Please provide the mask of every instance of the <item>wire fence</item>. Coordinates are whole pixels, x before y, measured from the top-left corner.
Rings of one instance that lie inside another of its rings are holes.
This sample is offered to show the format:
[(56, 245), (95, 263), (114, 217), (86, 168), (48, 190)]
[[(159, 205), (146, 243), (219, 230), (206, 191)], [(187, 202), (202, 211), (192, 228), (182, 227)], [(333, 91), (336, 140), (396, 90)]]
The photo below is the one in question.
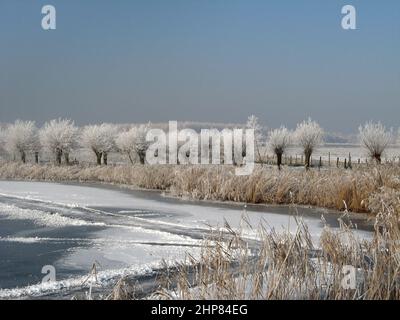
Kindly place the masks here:
[[(320, 155), (318, 156), (312, 156), (311, 158), (310, 165), (313, 167), (332, 167), (350, 169), (357, 167), (364, 166), (375, 163), (374, 159), (356, 157), (358, 158), (353, 158), (350, 152), (347, 156), (338, 157), (336, 156), (332, 156), (330, 152), (325, 156)], [(289, 166), (304, 166), (305, 162), (304, 155), (299, 155), (284, 155), (282, 158), (282, 165)], [(276, 155), (266, 154), (266, 155), (259, 157), (256, 162), (258, 163), (270, 165), (277, 165), (277, 159)], [(389, 158), (387, 157), (382, 158), (382, 163), (387, 164), (396, 164), (400, 165), (400, 156), (393, 156)]]

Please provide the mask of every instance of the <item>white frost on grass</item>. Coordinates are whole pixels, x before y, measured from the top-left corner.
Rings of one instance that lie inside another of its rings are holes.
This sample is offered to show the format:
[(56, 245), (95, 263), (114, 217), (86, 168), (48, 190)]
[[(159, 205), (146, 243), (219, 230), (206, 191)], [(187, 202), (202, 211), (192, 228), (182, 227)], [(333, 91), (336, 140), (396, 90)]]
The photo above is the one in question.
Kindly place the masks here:
[(52, 213), (37, 210), (29, 209), (24, 209), (17, 207), (13, 205), (9, 205), (0, 203), (0, 217), (4, 217), (8, 219), (17, 220), (29, 220), (33, 221), (36, 225), (52, 227), (77, 226), (105, 226), (105, 223), (99, 223), (89, 222), (79, 219), (74, 219), (67, 217), (63, 216), (56, 212)]

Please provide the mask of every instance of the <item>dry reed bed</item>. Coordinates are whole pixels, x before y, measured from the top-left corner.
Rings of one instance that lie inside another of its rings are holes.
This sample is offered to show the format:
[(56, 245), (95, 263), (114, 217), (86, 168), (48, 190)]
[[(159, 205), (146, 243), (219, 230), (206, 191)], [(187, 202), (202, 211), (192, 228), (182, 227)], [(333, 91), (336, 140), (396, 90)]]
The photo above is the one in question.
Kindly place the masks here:
[(157, 166), (138, 165), (98, 166), (62, 166), (13, 163), (0, 163), (0, 179), (7, 179), (45, 181), (70, 181), (97, 182), (117, 184), (149, 189), (165, 190), (176, 196), (202, 200), (232, 201), (237, 202), (267, 204), (288, 204), (309, 205), (340, 210), (347, 209), (354, 212), (370, 212), (370, 198), (376, 194), (396, 192), (400, 189), (400, 167), (393, 165), (385, 165), (348, 170), (332, 168), (325, 170), (314, 170), (306, 171), (301, 168), (289, 168), (279, 171), (272, 167), (258, 166), (250, 176), (235, 176), (233, 166), (175, 166), (171, 165)]
[[(201, 199), (263, 203), (302, 204), (339, 209), (349, 209), (355, 211), (369, 211), (376, 216), (374, 237), (372, 241), (359, 241), (348, 226), (343, 226), (339, 232), (335, 232), (326, 227), (316, 249), (311, 241), (307, 228), (299, 218), (297, 233), (278, 233), (260, 227), (260, 245), (250, 253), (248, 245), (238, 232), (230, 229), (231, 239), (227, 242), (226, 233), (205, 243), (200, 259), (196, 260), (189, 256), (187, 263), (180, 266), (176, 278), (177, 287), (171, 288), (166, 285), (152, 297), (192, 299), (369, 299), (400, 299), (400, 233), (399, 228), (400, 206), (400, 167), (391, 165), (351, 170), (332, 169), (307, 171), (286, 168), (280, 172), (270, 167), (259, 167), (249, 176), (234, 176), (234, 167), (222, 166), (192, 167), (180, 166), (80, 166), (60, 167), (49, 165), (36, 165), (12, 163), (1, 163), (0, 168), (0, 178), (49, 181), (85, 181), (121, 184), (150, 189), (168, 190), (175, 195)], [(343, 266), (354, 266), (357, 270), (357, 282), (355, 290), (342, 287)], [(125, 298), (134, 296), (134, 288), (118, 286), (113, 297)], [(237, 264), (238, 268), (232, 269), (232, 264)]]
[(119, 166), (63, 166), (47, 165), (25, 164), (9, 162), (0, 164), (0, 179), (18, 180), (62, 182), (63, 181), (96, 182), (134, 186), (140, 188), (163, 190), (167, 190), (174, 178), (174, 172), (166, 168), (145, 166), (138, 165), (134, 166), (123, 165)]
[[(289, 299), (334, 300), (385, 300), (400, 299), (400, 240), (399, 217), (400, 197), (391, 199), (396, 203), (396, 207), (382, 203), (382, 209), (376, 217), (375, 230), (372, 241), (358, 240), (350, 226), (342, 225), (340, 231), (333, 231), (326, 226), (321, 236), (319, 245), (314, 247), (310, 234), (301, 219), (297, 220), (298, 230), (293, 234), (288, 232), (278, 233), (260, 227), (260, 245), (255, 252), (250, 253), (246, 241), (241, 238), (241, 231), (234, 231), (230, 229), (231, 239), (226, 242), (226, 235), (217, 242), (213, 239), (204, 247), (199, 260), (189, 256), (185, 264), (180, 265), (178, 273), (174, 275), (174, 279), (160, 281), (161, 289), (149, 298), (168, 299), (214, 299), (221, 300), (250, 299), (274, 299), (285, 300)], [(350, 266), (354, 268), (354, 278), (345, 278)], [(238, 264), (237, 268), (232, 268), (232, 264)], [(125, 292), (129, 292), (129, 287), (125, 287)], [(177, 283), (172, 288), (170, 283)], [(113, 297), (118, 296), (115, 291)]]

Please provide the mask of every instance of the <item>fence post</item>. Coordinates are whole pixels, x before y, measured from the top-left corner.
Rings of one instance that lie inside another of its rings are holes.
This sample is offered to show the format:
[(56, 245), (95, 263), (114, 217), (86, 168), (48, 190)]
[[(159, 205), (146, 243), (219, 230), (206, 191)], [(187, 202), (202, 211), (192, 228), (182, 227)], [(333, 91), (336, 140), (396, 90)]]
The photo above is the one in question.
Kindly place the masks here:
[(351, 153), (349, 151), (349, 156), (348, 165), (349, 169), (352, 169), (351, 157)]
[(336, 165), (338, 169), (339, 167), (339, 157), (337, 157), (337, 160)]
[(331, 166), (331, 154), (329, 151), (328, 156), (328, 165)]

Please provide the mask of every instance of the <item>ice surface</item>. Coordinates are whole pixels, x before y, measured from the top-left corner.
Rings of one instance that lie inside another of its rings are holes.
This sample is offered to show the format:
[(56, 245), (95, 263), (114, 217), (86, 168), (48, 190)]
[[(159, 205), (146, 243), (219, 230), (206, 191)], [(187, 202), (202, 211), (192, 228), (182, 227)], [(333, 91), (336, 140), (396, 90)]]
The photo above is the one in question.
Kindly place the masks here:
[[(22, 297), (28, 295), (41, 295), (82, 286), (82, 281), (95, 262), (100, 271), (98, 286), (104, 285), (116, 277), (125, 274), (145, 274), (160, 266), (162, 258), (170, 263), (183, 260), (188, 252), (196, 256), (200, 251), (202, 240), (211, 229), (217, 230), (224, 229), (226, 220), (233, 228), (242, 227), (245, 237), (257, 239), (257, 227), (261, 222), (268, 227), (295, 232), (297, 227), (293, 214), (289, 214), (287, 209), (272, 212), (268, 208), (246, 209), (242, 206), (234, 206), (203, 204), (168, 199), (151, 192), (127, 192), (102, 187), (36, 182), (16, 182), (0, 181), (0, 236), (2, 224), (11, 223), (12, 230), (6, 230), (0, 238), (0, 253), (3, 259), (0, 263), (0, 298)], [(304, 220), (316, 243), (323, 229), (320, 217), (326, 211), (311, 210), (315, 215), (304, 215)], [(49, 259), (58, 271), (57, 282), (40, 284), (40, 263), (49, 264)], [(16, 250), (23, 252), (37, 252), (35, 265), (28, 263), (21, 268), (21, 254), (17, 254)], [(7, 274), (18, 279), (14, 286), (4, 286), (1, 279), (9, 279)], [(244, 214), (255, 228), (250, 227), (241, 220)], [(18, 224), (18, 221), (30, 221), (35, 227)], [(357, 233), (361, 237), (369, 237), (369, 232), (361, 231)], [(37, 281), (32, 284), (32, 276)]]
[(17, 207), (13, 205), (6, 205), (0, 203), (0, 216), (5, 216), (5, 218), (16, 220), (32, 220), (36, 224), (46, 226), (54, 227), (69, 226), (67, 225), (76, 226), (91, 225), (104, 226), (104, 223), (88, 222), (78, 219), (72, 219), (68, 217), (65, 217), (56, 212), (52, 213), (45, 212), (37, 210), (26, 209), (22, 209)]

